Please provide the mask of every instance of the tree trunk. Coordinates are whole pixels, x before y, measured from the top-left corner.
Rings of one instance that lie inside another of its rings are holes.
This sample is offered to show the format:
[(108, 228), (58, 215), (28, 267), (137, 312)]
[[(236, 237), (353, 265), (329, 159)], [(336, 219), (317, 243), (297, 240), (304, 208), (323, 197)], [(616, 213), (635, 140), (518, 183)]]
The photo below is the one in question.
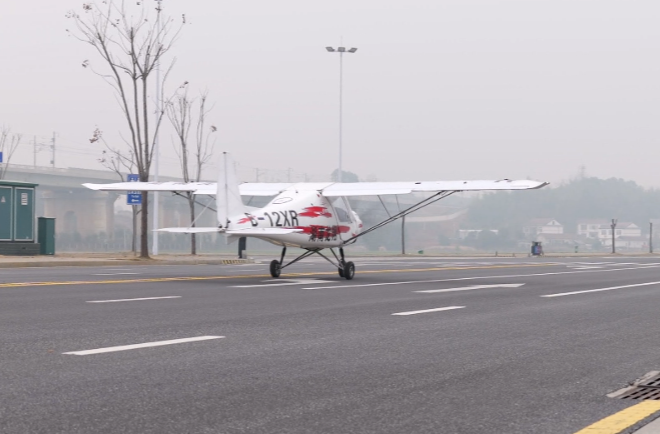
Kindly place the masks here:
[(148, 222), (148, 202), (149, 204), (148, 192), (144, 191), (142, 199), (141, 218), (141, 224), (140, 247), (140, 258), (149, 258), (148, 233), (149, 229)]
[[(191, 223), (191, 227), (195, 227), (195, 205), (194, 198), (191, 194), (189, 198), (190, 219)], [(193, 233), (191, 235), (191, 255), (197, 255), (196, 235), (197, 234)]]

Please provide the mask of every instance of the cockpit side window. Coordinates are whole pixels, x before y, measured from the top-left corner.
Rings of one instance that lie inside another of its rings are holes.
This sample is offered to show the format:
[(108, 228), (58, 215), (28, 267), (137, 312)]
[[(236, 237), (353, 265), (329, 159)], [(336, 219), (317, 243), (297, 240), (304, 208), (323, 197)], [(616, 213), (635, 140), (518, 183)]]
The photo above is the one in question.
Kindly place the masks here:
[(337, 197), (332, 203), (334, 208), (337, 215), (337, 218), (340, 223), (351, 223), (352, 219), (350, 214), (342, 197)]

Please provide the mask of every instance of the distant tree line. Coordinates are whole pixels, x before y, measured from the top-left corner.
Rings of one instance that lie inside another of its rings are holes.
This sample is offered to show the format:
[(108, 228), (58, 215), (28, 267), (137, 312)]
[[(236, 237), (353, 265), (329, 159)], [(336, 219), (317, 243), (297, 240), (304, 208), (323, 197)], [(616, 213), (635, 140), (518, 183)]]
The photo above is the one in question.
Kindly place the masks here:
[(554, 188), (548, 187), (538, 190), (503, 192), (485, 194), (472, 202), (463, 227), (485, 229), (500, 229), (500, 235), (513, 236), (520, 231), (526, 222), (534, 218), (554, 218), (564, 225), (564, 231), (568, 233), (576, 233), (578, 219), (605, 219), (618, 218), (619, 222), (630, 221), (644, 228), (651, 218), (660, 218), (660, 189), (645, 189), (634, 182), (616, 178), (602, 179), (591, 177), (584, 177), (561, 184)]

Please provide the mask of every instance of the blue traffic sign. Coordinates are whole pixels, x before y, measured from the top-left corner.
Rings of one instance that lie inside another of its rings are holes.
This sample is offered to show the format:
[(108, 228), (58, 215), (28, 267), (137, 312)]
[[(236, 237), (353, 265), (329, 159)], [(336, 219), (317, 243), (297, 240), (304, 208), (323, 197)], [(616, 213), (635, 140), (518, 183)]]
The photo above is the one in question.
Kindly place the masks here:
[(3, 154), (4, 153), (0, 152), (0, 163), (4, 162), (3, 161)]
[[(133, 191), (129, 191), (127, 194), (127, 205), (142, 205), (142, 193)], [(130, 174), (126, 177), (128, 182), (139, 182), (139, 174)]]

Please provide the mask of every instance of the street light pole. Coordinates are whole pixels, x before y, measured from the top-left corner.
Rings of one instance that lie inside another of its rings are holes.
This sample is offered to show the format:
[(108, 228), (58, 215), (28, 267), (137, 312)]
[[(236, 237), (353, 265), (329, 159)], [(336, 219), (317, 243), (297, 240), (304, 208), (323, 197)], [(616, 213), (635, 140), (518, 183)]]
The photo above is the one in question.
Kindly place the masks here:
[(338, 52), (340, 61), (339, 62), (340, 66), (339, 77), (339, 162), (337, 178), (337, 182), (342, 182), (342, 120), (343, 98), (343, 53), (355, 53), (357, 50), (357, 48), (351, 48), (347, 50), (345, 47), (339, 47), (336, 49), (332, 47), (326, 47), (327, 52)]
[[(159, 255), (159, 246), (158, 231), (157, 231), (159, 224), (159, 192), (153, 192), (153, 203), (152, 246), (152, 251), (153, 255)], [(160, 157), (159, 144), (159, 127), (157, 126), (156, 134), (154, 139), (154, 181), (159, 182), (159, 161)], [(161, 94), (160, 71), (160, 65), (159, 62), (156, 66), (156, 113), (158, 118), (160, 116), (161, 108)], [(157, 23), (156, 27), (157, 35), (157, 43), (160, 43), (160, 17), (162, 9), (162, 0), (156, 0), (158, 4), (157, 9)]]

